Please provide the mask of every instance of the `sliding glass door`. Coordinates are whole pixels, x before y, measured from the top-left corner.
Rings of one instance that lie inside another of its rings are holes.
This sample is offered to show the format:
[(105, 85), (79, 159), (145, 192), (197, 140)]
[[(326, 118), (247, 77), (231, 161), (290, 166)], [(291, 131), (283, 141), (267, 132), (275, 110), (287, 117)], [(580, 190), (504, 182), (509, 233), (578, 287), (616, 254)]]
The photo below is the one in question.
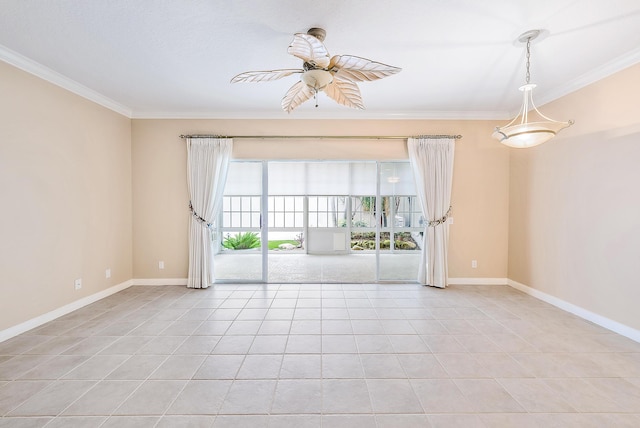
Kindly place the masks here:
[(218, 254), (216, 258), (216, 278), (221, 281), (261, 281), (275, 283), (332, 282), (371, 283), (381, 281), (412, 281), (416, 279), (421, 245), (420, 208), (415, 192), (409, 162), (373, 162), (271, 161), (231, 162), (218, 233)]

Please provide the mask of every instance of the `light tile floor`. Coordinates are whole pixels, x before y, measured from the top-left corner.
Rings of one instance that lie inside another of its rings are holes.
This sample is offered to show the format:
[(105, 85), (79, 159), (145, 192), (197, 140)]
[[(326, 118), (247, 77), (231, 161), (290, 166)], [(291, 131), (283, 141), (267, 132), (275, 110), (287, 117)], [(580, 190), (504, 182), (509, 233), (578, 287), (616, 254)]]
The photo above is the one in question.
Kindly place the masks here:
[(274, 284), (260, 285), (218, 285), (202, 291), (176, 286), (130, 288), (0, 344), (0, 427), (250, 427), (379, 427), (640, 427), (640, 345), (505, 286), (452, 286), (444, 290), (405, 284)]

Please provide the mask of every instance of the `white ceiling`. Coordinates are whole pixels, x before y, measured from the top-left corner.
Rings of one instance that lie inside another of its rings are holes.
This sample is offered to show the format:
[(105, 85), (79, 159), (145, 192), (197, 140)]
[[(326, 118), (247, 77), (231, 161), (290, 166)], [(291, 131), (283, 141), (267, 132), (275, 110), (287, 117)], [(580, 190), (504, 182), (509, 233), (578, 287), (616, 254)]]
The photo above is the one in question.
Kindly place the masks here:
[[(524, 83), (524, 45), (515, 42), (520, 34), (531, 29), (546, 29), (545, 36), (532, 44), (531, 81), (539, 85), (533, 95), (538, 106), (640, 61), (640, 1), (632, 0), (181, 0), (0, 0), (0, 58), (66, 87), (132, 117), (285, 118), (506, 118), (517, 111), (520, 104), (519, 86)], [(359, 83), (366, 111), (339, 106), (321, 93), (317, 109), (311, 100), (289, 114), (282, 111), (279, 101), (300, 76), (295, 74), (273, 82), (230, 84), (230, 78), (243, 71), (301, 67), (301, 61), (286, 52), (295, 32), (305, 32), (311, 27), (322, 27), (327, 33), (325, 44), (330, 54), (350, 54), (401, 67), (404, 71), (381, 80)]]

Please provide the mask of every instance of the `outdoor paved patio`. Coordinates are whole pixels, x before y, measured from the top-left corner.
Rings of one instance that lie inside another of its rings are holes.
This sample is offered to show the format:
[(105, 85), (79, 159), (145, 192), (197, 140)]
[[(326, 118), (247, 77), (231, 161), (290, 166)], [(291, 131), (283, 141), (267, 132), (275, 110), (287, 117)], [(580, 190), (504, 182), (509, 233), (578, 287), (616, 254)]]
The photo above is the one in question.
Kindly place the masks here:
[[(269, 252), (268, 265), (268, 283), (371, 283), (376, 281), (376, 263), (375, 254), (368, 253), (341, 255), (312, 255), (297, 253)], [(261, 280), (261, 258), (259, 253), (246, 253), (242, 254), (222, 253), (215, 256), (215, 267), (216, 279), (231, 282), (244, 279), (254, 281)], [(380, 255), (380, 281), (413, 282), (417, 276), (420, 252), (401, 253)]]

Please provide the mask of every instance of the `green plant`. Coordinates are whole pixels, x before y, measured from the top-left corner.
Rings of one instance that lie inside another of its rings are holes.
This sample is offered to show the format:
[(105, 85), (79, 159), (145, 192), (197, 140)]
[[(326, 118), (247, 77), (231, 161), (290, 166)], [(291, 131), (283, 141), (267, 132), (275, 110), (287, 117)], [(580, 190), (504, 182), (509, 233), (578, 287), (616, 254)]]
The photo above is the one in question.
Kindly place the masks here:
[(364, 211), (374, 211), (376, 202), (375, 201), (375, 197), (361, 197), (360, 200)]
[(229, 233), (222, 242), (223, 247), (236, 250), (258, 248), (262, 245), (259, 237), (257, 233), (253, 232), (241, 233), (241, 232), (232, 237)]
[[(369, 225), (366, 221), (358, 220), (352, 220), (352, 224), (351, 222), (352, 227), (369, 227)], [(346, 227), (347, 225), (347, 221), (343, 219), (341, 219), (338, 223), (338, 227)]]

